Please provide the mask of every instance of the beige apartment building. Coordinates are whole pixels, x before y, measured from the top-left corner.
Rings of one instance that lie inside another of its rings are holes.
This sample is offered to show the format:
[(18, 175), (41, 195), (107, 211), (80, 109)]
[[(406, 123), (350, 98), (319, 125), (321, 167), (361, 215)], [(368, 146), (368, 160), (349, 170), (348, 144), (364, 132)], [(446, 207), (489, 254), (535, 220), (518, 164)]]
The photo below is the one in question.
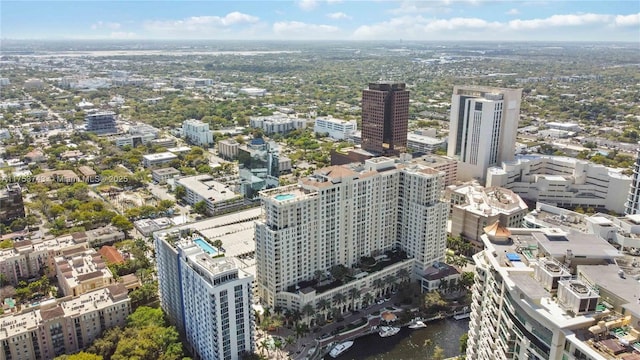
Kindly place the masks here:
[(74, 298), (52, 299), (28, 310), (0, 317), (0, 360), (35, 359), (49, 360), (64, 354), (78, 352), (92, 343), (103, 331), (116, 326), (125, 326), (127, 317), (132, 311), (126, 287), (118, 284), (84, 294)]
[(113, 275), (105, 263), (101, 255), (93, 249), (88, 249), (74, 248), (76, 249), (63, 250), (62, 255), (54, 258), (57, 278), (60, 286), (65, 296), (77, 296), (93, 290), (108, 286), (114, 283)]
[(485, 227), (498, 223), (504, 227), (521, 227), (524, 217), (528, 213), (528, 208), (524, 201), (516, 194), (510, 190), (498, 187), (486, 188), (475, 182), (470, 182), (459, 185), (452, 185), (447, 188), (445, 197), (451, 202), (451, 236), (456, 237), (460, 236), (464, 240), (469, 241), (473, 247), (474, 253), (483, 249), (483, 244), (480, 237), (484, 232)]

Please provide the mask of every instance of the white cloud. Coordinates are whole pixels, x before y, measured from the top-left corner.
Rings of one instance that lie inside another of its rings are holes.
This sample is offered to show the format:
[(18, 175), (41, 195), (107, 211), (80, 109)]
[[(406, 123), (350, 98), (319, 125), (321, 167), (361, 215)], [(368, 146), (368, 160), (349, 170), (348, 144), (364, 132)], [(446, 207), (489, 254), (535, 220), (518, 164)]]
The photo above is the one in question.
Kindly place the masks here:
[(506, 12), (507, 15), (516, 15), (520, 14), (520, 11), (518, 9), (514, 8), (511, 9)]
[(115, 22), (108, 22), (98, 21), (98, 22), (91, 25), (91, 29), (94, 30), (103, 29), (116, 30), (120, 28), (122, 24)]
[(348, 15), (343, 12), (334, 12), (336, 13), (331, 13), (327, 14), (327, 18), (328, 17), (335, 20), (348, 19), (352, 19), (352, 17)]
[(408, 1), (401, 1), (399, 7), (394, 9), (389, 10), (390, 13), (395, 15), (427, 13), (448, 13), (455, 9), (459, 10), (460, 7), (471, 6), (477, 6), (488, 1), (486, 0), (441, 0), (419, 1), (410, 0)]
[(144, 28), (149, 31), (166, 33), (178, 35), (181, 33), (194, 33), (212, 31), (223, 29), (223, 30), (235, 25), (248, 24), (255, 24), (259, 22), (258, 17), (242, 13), (236, 11), (228, 14), (222, 17), (218, 16), (195, 16), (178, 20), (154, 21), (148, 21), (144, 23)]
[[(600, 41), (610, 39), (623, 40), (616, 36), (620, 33), (614, 29), (624, 26), (637, 26), (640, 22), (640, 14), (624, 15), (614, 15), (586, 13), (588, 14), (573, 14), (555, 15), (544, 18), (522, 20), (518, 19), (502, 22), (485, 20), (480, 18), (466, 17), (442, 18), (417, 15), (408, 15), (395, 17), (383, 22), (359, 26), (352, 34), (352, 38), (356, 40), (386, 40), (401, 39), (424, 40), (481, 40), (485, 39), (502, 40), (535, 40), (546, 39), (567, 40), (596, 40)], [(559, 33), (558, 28), (566, 29)]]
[(508, 21), (508, 27), (513, 30), (531, 30), (555, 27), (580, 26), (584, 25), (601, 23), (604, 24), (610, 22), (612, 17), (611, 15), (587, 13), (587, 14), (554, 15), (547, 18), (540, 19), (522, 20), (519, 19)]
[(637, 14), (623, 15), (618, 15), (615, 17), (614, 24), (618, 26), (635, 26), (640, 25), (640, 13), (635, 13)]
[(339, 27), (328, 25), (316, 24), (312, 24), (296, 21), (285, 21), (281, 22), (277, 22), (273, 24), (273, 32), (278, 37), (283, 37), (289, 39), (293, 38), (308, 39), (329, 39), (336, 38), (336, 36), (340, 31)]
[(318, 6), (318, 1), (316, 0), (301, 0), (297, 3), (300, 8), (305, 11), (308, 11), (312, 10)]
[(301, 9), (305, 11), (310, 11), (321, 5), (319, 4), (325, 2), (330, 5), (337, 4), (342, 2), (342, 0), (299, 0), (297, 1), (296, 2), (298, 7)]
[(425, 31), (457, 30), (466, 29), (483, 29), (498, 28), (502, 25), (497, 22), (488, 22), (482, 19), (476, 18), (453, 18), (449, 19), (440, 19), (431, 21), (424, 26)]

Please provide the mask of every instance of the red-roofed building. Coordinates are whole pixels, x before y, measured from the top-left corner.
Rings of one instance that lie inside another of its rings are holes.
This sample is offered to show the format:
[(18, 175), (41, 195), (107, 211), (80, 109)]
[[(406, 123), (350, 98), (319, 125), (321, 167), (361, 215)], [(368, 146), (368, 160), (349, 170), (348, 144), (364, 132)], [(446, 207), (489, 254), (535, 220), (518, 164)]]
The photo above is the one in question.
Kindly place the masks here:
[(116, 248), (112, 246), (110, 246), (104, 245), (99, 251), (99, 252), (108, 264), (119, 264), (124, 263), (124, 258)]

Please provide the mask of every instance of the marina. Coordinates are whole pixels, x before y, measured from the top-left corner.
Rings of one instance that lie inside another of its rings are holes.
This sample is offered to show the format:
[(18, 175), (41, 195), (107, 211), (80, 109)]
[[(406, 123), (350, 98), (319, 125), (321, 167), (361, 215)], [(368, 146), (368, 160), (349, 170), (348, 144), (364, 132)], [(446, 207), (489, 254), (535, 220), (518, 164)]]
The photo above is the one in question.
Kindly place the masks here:
[(404, 327), (394, 336), (382, 338), (376, 333), (363, 336), (354, 340), (354, 344), (348, 352), (344, 353), (336, 358), (340, 360), (362, 359), (371, 360), (427, 359), (436, 345), (442, 348), (446, 357), (453, 357), (459, 355), (459, 339), (468, 329), (468, 320), (464, 319), (459, 321), (449, 318), (429, 322), (426, 328), (414, 329)]

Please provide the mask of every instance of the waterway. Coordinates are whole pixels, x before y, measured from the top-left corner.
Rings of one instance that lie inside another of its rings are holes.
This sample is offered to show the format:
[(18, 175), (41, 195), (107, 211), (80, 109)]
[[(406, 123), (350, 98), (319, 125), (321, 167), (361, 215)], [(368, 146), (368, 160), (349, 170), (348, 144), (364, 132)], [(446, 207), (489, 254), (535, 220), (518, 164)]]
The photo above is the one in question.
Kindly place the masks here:
[[(396, 336), (382, 338), (376, 333), (356, 339), (354, 346), (336, 359), (343, 360), (400, 360), (429, 359), (436, 345), (444, 349), (445, 357), (453, 357), (459, 355), (459, 339), (468, 329), (468, 319), (460, 320), (444, 319), (427, 323), (427, 327), (422, 329), (411, 329), (404, 327)], [(324, 359), (330, 359), (327, 355)]]

